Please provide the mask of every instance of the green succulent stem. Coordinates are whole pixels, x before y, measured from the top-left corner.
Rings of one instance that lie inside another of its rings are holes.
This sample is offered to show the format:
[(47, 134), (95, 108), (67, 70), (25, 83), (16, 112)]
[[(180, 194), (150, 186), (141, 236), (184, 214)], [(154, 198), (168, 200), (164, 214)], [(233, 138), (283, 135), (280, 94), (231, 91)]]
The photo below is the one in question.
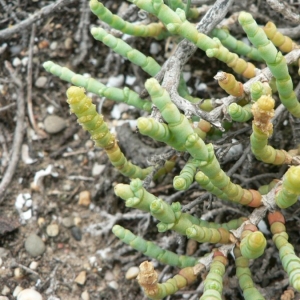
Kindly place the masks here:
[(300, 117), (300, 104), (297, 99), (295, 92), (293, 90), (293, 84), (290, 76), (288, 71), (288, 67), (285, 58), (282, 53), (278, 51), (274, 45), (268, 38), (263, 29), (258, 26), (256, 22), (253, 18), (251, 14), (245, 12), (241, 12), (239, 16), (239, 21), (247, 35), (252, 44), (257, 48), (261, 56), (264, 60), (271, 71), (276, 80), (276, 84), (279, 96), (282, 103), (292, 115), (296, 117)]
[(133, 24), (124, 20), (120, 17), (116, 15), (111, 12), (100, 2), (96, 0), (90, 0), (90, 8), (93, 13), (102, 21), (106, 23), (113, 28), (122, 31), (123, 33), (135, 36), (148, 37), (153, 37), (159, 40), (164, 38), (169, 35), (162, 23), (151, 23), (147, 25), (139, 24)]
[(285, 219), (281, 212), (277, 211), (268, 214), (268, 219), (270, 224), (270, 228), (273, 235), (272, 239), (276, 246), (279, 251), (279, 255), (284, 269), (287, 273), (289, 277), (290, 284), (294, 287), (296, 291), (300, 292), (300, 259), (295, 253), (294, 248), (288, 241), (288, 235), (286, 231), (285, 224)]
[(255, 286), (253, 281), (251, 272), (249, 268), (249, 259), (243, 256), (239, 248), (235, 246), (234, 252), (236, 268), (236, 274), (238, 278), (239, 282), (239, 286), (240, 286), (243, 292), (244, 299), (247, 300), (257, 299), (258, 300), (265, 300), (265, 299), (258, 290)]
[(282, 183), (277, 192), (275, 198), (276, 204), (281, 208), (287, 208), (291, 206), (296, 203), (300, 194), (300, 166), (291, 166), (285, 174)]
[(236, 103), (231, 103), (228, 108), (228, 112), (231, 117), (233, 121), (240, 122), (246, 122), (252, 118), (252, 111), (251, 113), (252, 104), (246, 104), (245, 106), (241, 106)]
[(115, 136), (111, 134), (106, 123), (103, 119), (103, 116), (97, 113), (95, 106), (90, 98), (85, 95), (83, 88), (72, 86), (67, 91), (68, 102), (70, 106), (71, 112), (76, 114), (78, 121), (84, 129), (88, 131), (97, 146), (103, 148), (112, 164), (124, 175), (130, 178), (139, 178), (143, 179), (150, 173), (152, 169), (151, 167), (143, 169), (137, 166), (128, 161), (118, 146)]
[[(163, 283), (157, 283), (158, 279), (158, 276), (151, 262), (145, 261), (140, 266), (140, 272), (137, 279), (140, 285), (143, 289), (146, 295), (151, 299), (161, 299), (167, 296), (176, 293), (180, 289), (192, 284), (197, 280), (197, 273), (193, 267), (186, 267), (180, 270), (178, 274)], [(206, 266), (198, 264), (202, 270)]]
[(227, 258), (220, 252), (215, 251), (213, 259), (210, 265), (210, 269), (209, 272), (204, 281), (204, 292), (202, 296), (201, 295), (200, 300), (212, 300), (210, 299), (218, 300), (222, 300), (223, 282), (223, 277), (225, 273), (225, 269), (228, 262)]
[(196, 265), (198, 258), (184, 255), (179, 255), (171, 251), (163, 249), (154, 243), (146, 240), (140, 237), (135, 235), (130, 231), (126, 229), (119, 225), (115, 225), (112, 230), (115, 235), (125, 243), (129, 245), (134, 249), (141, 252), (145, 255), (154, 259), (155, 259), (164, 264), (178, 267), (183, 268)]
[(101, 41), (117, 53), (128, 59), (130, 61), (143, 69), (147, 73), (151, 76), (155, 76), (159, 72), (161, 68), (160, 66), (152, 57), (148, 56), (148, 57), (139, 51), (133, 48), (121, 39), (117, 38), (110, 34), (102, 28), (97, 28), (95, 27), (91, 29), (91, 33), (95, 39)]
[(258, 50), (256, 48), (252, 47), (245, 43), (237, 39), (231, 35), (227, 29), (215, 28), (214, 28), (211, 33), (214, 37), (218, 38), (223, 45), (227, 48), (240, 55), (242, 55), (247, 57), (253, 60), (259, 61), (263, 61), (260, 55)]
[(68, 82), (78, 87), (83, 87), (89, 92), (91, 92), (101, 97), (105, 97), (118, 102), (123, 102), (136, 107), (137, 108), (147, 111), (150, 111), (152, 106), (151, 102), (141, 99), (137, 93), (133, 91), (126, 87), (123, 89), (112, 87), (107, 87), (103, 84), (95, 79), (91, 78), (87, 78), (81, 75), (75, 73), (65, 67), (62, 67), (56, 64), (51, 61), (48, 61), (43, 64), (43, 66), (47, 71), (63, 80)]

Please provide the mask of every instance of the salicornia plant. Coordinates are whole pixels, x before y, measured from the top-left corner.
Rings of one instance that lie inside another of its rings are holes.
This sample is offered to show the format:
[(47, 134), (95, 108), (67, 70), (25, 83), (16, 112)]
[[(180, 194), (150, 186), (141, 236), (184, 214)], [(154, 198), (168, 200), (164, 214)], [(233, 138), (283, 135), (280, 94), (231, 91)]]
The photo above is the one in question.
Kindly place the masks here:
[[(197, 275), (208, 269), (200, 299), (222, 299), (223, 281), (230, 255), (234, 258), (237, 279), (245, 299), (266, 299), (263, 290), (257, 288), (250, 271), (251, 261), (263, 255), (268, 247), (266, 237), (259, 229), (259, 223), (266, 217), (284, 269), (288, 275), (290, 284), (296, 291), (300, 291), (300, 261), (288, 239), (283, 209), (290, 207), (298, 200), (300, 193), (300, 174), (299, 145), (294, 145), (296, 149), (277, 149), (269, 144), (269, 139), (276, 131), (273, 125), (275, 116), (286, 109), (294, 118), (300, 118), (300, 107), (288, 66), (299, 63), (300, 50), (297, 44), (277, 30), (276, 26), (270, 22), (263, 27), (258, 25), (251, 14), (243, 11), (239, 12), (238, 21), (253, 46), (233, 37), (226, 28), (215, 27), (225, 16), (233, 1), (217, 0), (200, 21), (199, 11), (189, 1), (135, 0), (129, 1), (150, 15), (152, 22), (140, 24), (127, 22), (107, 9), (104, 4), (96, 0), (90, 0), (90, 9), (100, 20), (121, 33), (137, 37), (161, 40), (176, 36), (179, 43), (173, 53), (162, 66), (154, 59), (133, 48), (129, 44), (100, 27), (91, 28), (91, 34), (121, 56), (138, 66), (148, 74), (143, 93), (139, 94), (126, 87), (122, 89), (104, 85), (100, 81), (77, 74), (50, 61), (44, 62), (44, 68), (49, 72), (72, 84), (67, 91), (67, 101), (82, 127), (89, 132), (96, 146), (103, 148), (114, 167), (131, 180), (130, 184), (116, 184), (114, 193), (124, 200), (126, 206), (148, 212), (158, 221), (157, 228), (160, 233), (171, 230), (198, 242), (214, 244), (204, 257), (183, 255), (164, 249), (153, 242), (147, 240), (116, 224), (112, 230), (116, 236), (131, 247), (164, 264), (180, 268), (178, 274), (162, 283), (158, 283), (158, 276), (151, 262), (141, 263), (138, 281), (147, 296), (152, 299), (161, 299), (201, 279)], [(147, 168), (143, 168), (128, 161), (119, 146), (117, 137), (111, 133), (102, 115), (97, 112), (86, 92), (90, 92), (119, 102), (123, 102), (147, 113), (136, 121), (140, 133), (165, 144), (173, 150), (172, 155), (165, 155), (164, 164), (152, 164)], [(248, 141), (248, 148), (257, 160), (267, 164), (282, 166), (282, 175), (265, 185), (249, 188), (233, 179), (233, 168), (226, 173), (215, 143), (207, 141), (216, 141), (240, 128), (240, 123), (245, 124), (252, 121), (252, 132)], [(191, 188), (203, 190), (214, 199), (225, 200), (227, 205), (234, 203), (236, 207), (247, 206), (248, 210), (243, 209), (238, 218), (225, 223), (208, 222), (192, 214), (187, 204), (184, 210), (180, 202), (170, 203), (148, 191), (150, 182), (171, 171), (179, 156), (185, 158), (185, 164), (173, 180), (174, 189), (184, 192)], [(220, 71), (214, 76), (220, 86), (228, 95), (222, 99), (198, 99), (190, 90), (182, 74), (183, 66), (199, 47), (208, 57), (226, 64), (226, 72)], [(229, 129), (224, 120), (230, 123)]]

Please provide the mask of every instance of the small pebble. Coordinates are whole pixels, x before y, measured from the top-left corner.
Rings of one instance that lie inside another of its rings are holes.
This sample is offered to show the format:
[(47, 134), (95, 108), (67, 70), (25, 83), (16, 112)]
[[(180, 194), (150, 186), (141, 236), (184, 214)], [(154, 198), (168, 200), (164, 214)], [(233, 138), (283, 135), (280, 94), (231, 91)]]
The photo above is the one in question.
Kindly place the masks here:
[(92, 176), (96, 176), (100, 175), (103, 171), (105, 169), (106, 165), (102, 164), (95, 163), (93, 166), (92, 171)]
[(107, 270), (104, 277), (106, 281), (113, 281), (115, 278), (113, 273), (109, 270)]
[(24, 277), (24, 273), (23, 269), (22, 269), (18, 267), (19, 268), (15, 268), (14, 271), (14, 276), (16, 279), (20, 279)]
[(58, 45), (59, 44), (55, 41), (51, 43), (50, 46), (50, 50), (56, 50), (56, 49)]
[(79, 205), (88, 207), (90, 205), (91, 201), (91, 195), (89, 191), (81, 191), (79, 195), (79, 199), (78, 203)]
[(198, 247), (198, 243), (195, 240), (189, 239), (187, 243), (187, 247), (186, 249), (187, 255), (193, 255), (196, 251)]
[(134, 279), (138, 276), (139, 272), (139, 268), (135, 266), (134, 267), (130, 267), (127, 271), (125, 276), (127, 280), (128, 279), (129, 280)]
[(0, 300), (9, 300), (9, 298), (5, 296), (0, 296)]
[(8, 288), (6, 285), (5, 285), (2, 290), (1, 293), (1, 294), (5, 296), (9, 294), (10, 292), (9, 286)]
[(81, 271), (75, 279), (74, 281), (78, 284), (80, 285), (84, 285), (86, 281), (86, 271)]
[(24, 289), (20, 286), (16, 286), (16, 287), (13, 292), (13, 296), (15, 297), (19, 296), (17, 295)]
[(44, 121), (44, 125), (45, 131), (49, 133), (50, 134), (54, 134), (58, 133), (63, 130), (67, 126), (66, 121), (62, 118), (58, 116), (54, 115), (50, 115), (46, 117)]
[(108, 283), (108, 286), (115, 290), (117, 290), (119, 286), (117, 282), (116, 281), (112, 281)]
[(79, 217), (74, 217), (74, 222), (75, 226), (80, 226), (82, 222), (82, 219)]
[(27, 57), (23, 57), (21, 61), (23, 66), (25, 67), (29, 64), (28, 63), (29, 58)]
[(74, 239), (78, 241), (81, 241), (82, 237), (82, 234), (80, 228), (79, 228), (75, 226), (71, 228), (71, 233)]
[(83, 300), (90, 300), (90, 297), (88, 292), (87, 291), (86, 289), (83, 293), (82, 291), (81, 298)]
[(156, 55), (161, 51), (161, 47), (160, 44), (156, 43), (157, 42), (153, 42), (150, 44), (150, 48), (149, 50), (152, 55)]
[(21, 60), (17, 57), (16, 56), (13, 60), (12, 65), (15, 67), (19, 67), (17, 66), (21, 65)]
[(36, 261), (32, 261), (29, 266), (30, 269), (35, 270), (37, 269), (39, 263)]
[(43, 300), (42, 295), (38, 292), (32, 289), (24, 289), (19, 294), (18, 293), (17, 300)]
[(25, 244), (25, 248), (28, 253), (29, 254), (33, 257), (36, 257), (43, 254), (45, 252), (46, 248), (44, 243), (40, 237), (35, 234), (30, 234), (26, 239)]
[(8, 249), (1, 247), (0, 248), (0, 257), (3, 258), (7, 258), (8, 257), (10, 252), (9, 251)]
[(39, 217), (37, 221), (37, 223), (40, 228), (44, 226), (45, 224), (45, 219), (43, 217)]
[(40, 76), (35, 82), (35, 86), (39, 88), (44, 88), (47, 82), (47, 77), (43, 76)]
[(46, 231), (47, 235), (51, 237), (56, 237), (59, 233), (59, 228), (58, 224), (51, 224), (47, 226)]
[(41, 40), (38, 44), (38, 48), (40, 49), (44, 49), (49, 47), (49, 41), (45, 40)]
[(72, 49), (73, 45), (73, 41), (72, 38), (69, 37), (65, 39), (64, 43), (65, 49), (69, 50)]
[(106, 85), (108, 87), (119, 87), (123, 85), (124, 81), (124, 76), (125, 75), (121, 74), (117, 76), (113, 76), (109, 77), (108, 81)]
[(21, 52), (22, 48), (22, 46), (20, 45), (15, 45), (11, 47), (10, 48), (11, 56), (17, 55)]
[(69, 228), (73, 227), (74, 225), (74, 221), (73, 217), (65, 217), (62, 219), (62, 223), (64, 227)]
[(72, 185), (71, 185), (67, 183), (68, 184), (64, 184), (62, 188), (63, 188), (64, 191), (71, 191), (72, 189)]

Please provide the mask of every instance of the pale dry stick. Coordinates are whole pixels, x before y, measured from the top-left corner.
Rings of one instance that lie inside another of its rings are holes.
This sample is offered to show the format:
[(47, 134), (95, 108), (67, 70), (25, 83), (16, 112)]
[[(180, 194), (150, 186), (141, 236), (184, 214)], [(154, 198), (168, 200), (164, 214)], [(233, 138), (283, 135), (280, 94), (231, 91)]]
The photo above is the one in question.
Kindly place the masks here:
[(6, 168), (6, 167), (9, 163), (9, 152), (7, 146), (5, 135), (3, 128), (4, 125), (2, 123), (0, 126), (0, 143), (2, 148), (1, 152), (1, 168), (2, 170)]
[(75, 66), (79, 65), (85, 58), (91, 45), (89, 30), (90, 20), (91, 11), (89, 7), (88, 1), (84, 0), (81, 0), (80, 15), (80, 21), (78, 27), (78, 29), (74, 37), (77, 42), (79, 42), (79, 47), (78, 51), (79, 55), (74, 58), (71, 65)]
[(253, 183), (254, 181), (261, 180), (265, 179), (274, 178), (274, 179), (279, 177), (283, 174), (277, 173), (265, 173), (263, 174), (255, 175), (255, 176), (248, 178), (245, 177), (239, 174), (233, 174), (232, 177), (241, 181), (240, 185), (243, 187), (249, 183)]
[(18, 263), (15, 261), (13, 261), (10, 266), (12, 268), (16, 268), (18, 267), (22, 269), (26, 272), (35, 276), (36, 276), (36, 277), (41, 279), (41, 278), (40, 274), (29, 268), (23, 265)]
[[(231, 7), (234, 1), (232, 0), (217, 0), (214, 4), (207, 12), (203, 17), (196, 27), (197, 31), (202, 33), (207, 34), (219, 24), (224, 18)], [(195, 44), (191, 42), (184, 38), (178, 45), (173, 55), (175, 57), (175, 61), (178, 60), (180, 61), (180, 69), (182, 68), (198, 48)], [(165, 64), (169, 63), (167, 60)]]
[(223, 206), (216, 208), (212, 209), (201, 215), (200, 219), (202, 220), (206, 220), (207, 221), (212, 218), (223, 214), (224, 213), (228, 213), (229, 210), (235, 213), (239, 214), (242, 212), (239, 209), (233, 208), (232, 207), (223, 205), (223, 203), (219, 203)]
[[(191, 202), (183, 206), (182, 207), (182, 211), (187, 211), (193, 208), (193, 207), (198, 205), (203, 202), (206, 198), (210, 197), (211, 193), (209, 192), (203, 192), (203, 194)], [(199, 183), (196, 183), (196, 182), (192, 184), (191, 187), (194, 185), (195, 187), (200, 185), (197, 184)]]
[[(207, 34), (217, 25), (223, 20), (229, 10), (231, 6), (234, 1), (232, 0), (217, 0), (214, 4), (206, 13), (196, 27), (198, 31), (202, 33)], [(155, 77), (159, 82), (161, 82), (167, 69), (168, 64), (170, 69), (172, 68), (169, 64), (169, 61), (178, 62), (180, 63), (179, 69), (181, 70), (186, 63), (189, 59), (195, 52), (199, 48), (195, 44), (190, 41), (184, 38), (178, 45), (174, 52), (168, 59), (164, 64), (161, 69)]]
[(129, 212), (124, 214), (118, 213), (114, 215), (112, 215), (107, 212), (103, 210), (99, 211), (99, 215), (103, 221), (99, 223), (95, 223), (85, 227), (84, 231), (89, 233), (93, 236), (98, 236), (104, 234), (106, 234), (111, 231), (111, 228), (118, 222), (124, 220), (134, 220), (148, 218), (149, 215), (147, 213), (138, 211)]
[(278, 28), (278, 31), (284, 35), (288, 36), (292, 39), (296, 39), (300, 37), (300, 25), (297, 25), (299, 26), (288, 28)]
[(266, 1), (272, 9), (279, 13), (283, 15), (286, 19), (295, 24), (300, 24), (300, 15), (293, 12), (290, 6), (286, 2), (278, 0), (268, 0)]
[(41, 138), (47, 138), (48, 136), (45, 132), (38, 128), (38, 127), (35, 120), (33, 112), (32, 97), (32, 65), (33, 53), (34, 41), (35, 37), (36, 25), (34, 24), (33, 23), (32, 28), (31, 35), (29, 45), (28, 54), (27, 75), (27, 110), (30, 122), (36, 134)]
[(177, 89), (179, 84), (181, 68), (180, 70), (180, 61), (175, 59), (174, 57), (171, 57), (165, 67), (164, 79), (163, 80), (162, 85), (168, 92), (173, 103), (180, 109), (185, 112), (185, 115), (189, 116), (194, 115), (198, 116), (207, 121), (213, 125), (220, 130), (224, 130), (220, 121), (217, 119), (212, 118), (209, 114), (199, 109), (197, 105), (193, 104), (182, 97), (178, 93)]
[[(155, 76), (158, 81), (161, 81), (165, 77), (163, 86), (167, 89), (170, 94), (172, 101), (181, 109), (187, 113), (185, 114), (195, 114), (212, 123), (213, 125), (222, 130), (223, 128), (218, 119), (212, 114), (208, 114), (197, 109), (196, 106), (185, 100), (177, 94), (177, 89), (179, 82), (179, 75), (182, 68), (197, 49), (196, 45), (185, 38), (178, 45), (175, 51), (164, 64), (160, 72)], [(233, 0), (218, 0), (207, 12), (196, 27), (199, 32), (207, 34), (218, 24), (222, 21), (233, 3)], [(172, 82), (172, 85), (168, 84)]]
[(13, 103), (9, 104), (1, 108), (0, 109), (0, 113), (5, 111), (16, 105), (16, 103)]
[(244, 161), (246, 158), (246, 157), (249, 153), (251, 148), (250, 143), (244, 151), (242, 155), (235, 163), (226, 173), (229, 177), (233, 175), (237, 170), (244, 162)]
[(56, 2), (51, 4), (44, 7), (40, 10), (26, 19), (17, 24), (13, 26), (0, 31), (0, 41), (11, 38), (12, 34), (17, 34), (21, 32), (21, 30), (26, 28), (35, 22), (50, 14), (54, 13), (56, 10), (73, 2), (75, 2), (75, 0), (59, 0)]
[(10, 183), (15, 172), (19, 158), (20, 154), (21, 147), (23, 139), (23, 135), (25, 114), (25, 105), (23, 87), (21, 80), (14, 74), (14, 70), (9, 62), (5, 60), (5, 67), (8, 71), (13, 81), (18, 88), (17, 107), (17, 113), (16, 111), (17, 118), (17, 122), (14, 134), (10, 163), (7, 168), (3, 176), (2, 180), (0, 184), (0, 203), (3, 202), (6, 189)]
[[(0, 3), (4, 11), (7, 12), (11, 9), (10, 8), (3, 0), (0, 0)], [(15, 12), (11, 10), (9, 13), (12, 18), (13, 18), (15, 22), (20, 22), (20, 21)]]

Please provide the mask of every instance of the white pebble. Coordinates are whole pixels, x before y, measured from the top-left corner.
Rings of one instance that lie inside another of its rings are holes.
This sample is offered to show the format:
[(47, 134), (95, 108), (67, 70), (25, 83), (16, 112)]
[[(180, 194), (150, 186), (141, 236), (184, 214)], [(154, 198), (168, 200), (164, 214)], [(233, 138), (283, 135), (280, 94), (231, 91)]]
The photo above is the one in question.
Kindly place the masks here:
[(51, 49), (49, 50), (56, 50), (56, 49), (58, 45), (59, 44), (55, 41), (51, 43), (49, 48)]
[(90, 297), (88, 292), (87, 291), (86, 289), (81, 295), (82, 300), (90, 300)]
[(20, 268), (15, 268), (14, 273), (14, 277), (17, 279), (21, 279), (24, 275), (24, 273), (22, 269)]
[(191, 77), (191, 72), (183, 72), (183, 78), (186, 83)]
[(15, 290), (14, 288), (13, 296), (16, 297), (20, 294), (19, 293), (24, 289), (20, 286), (16, 286)]
[(25, 68), (26, 65), (27, 67), (28, 61), (29, 58), (27, 57), (23, 57), (25, 58), (22, 58), (21, 62), (22, 60), (22, 64)]
[(49, 105), (47, 108), (47, 113), (51, 115), (52, 114), (54, 113), (55, 109), (53, 105)]
[(112, 281), (108, 283), (108, 286), (115, 290), (117, 290), (119, 286), (117, 282), (116, 281)]
[(51, 224), (47, 226), (46, 231), (47, 235), (51, 237), (54, 237), (58, 235), (59, 233), (59, 228), (58, 224)]
[(160, 52), (158, 51), (161, 51), (161, 47), (158, 43), (154, 42), (153, 41), (150, 45), (150, 50), (149, 50), (152, 55), (156, 55)]
[(125, 83), (128, 85), (133, 85), (136, 80), (136, 77), (135, 76), (127, 75), (126, 78)]
[(17, 297), (17, 300), (43, 300), (42, 295), (38, 292), (32, 289), (25, 289), (19, 293)]
[(2, 290), (1, 293), (1, 294), (5, 296), (9, 294), (10, 292), (9, 286), (8, 288), (6, 285), (5, 285)]
[(13, 60), (12, 65), (15, 67), (19, 67), (17, 66), (21, 65), (21, 60), (17, 57), (16, 56)]
[(36, 270), (38, 266), (38, 262), (36, 261), (32, 261), (29, 266), (30, 269), (35, 270)]
[(134, 267), (130, 267), (127, 271), (125, 277), (127, 278), (125, 279), (131, 280), (129, 279), (134, 279), (138, 276), (139, 272), (139, 268), (135, 266)]
[(117, 76), (112, 76), (109, 78), (106, 86), (109, 87), (121, 87), (123, 85), (124, 81), (124, 76), (125, 75), (121, 74)]
[(200, 83), (200, 84), (196, 86), (196, 89), (199, 91), (203, 91), (207, 90), (207, 85), (204, 83)]
[(36, 80), (35, 85), (36, 87), (41, 88), (42, 88), (46, 85), (47, 81), (47, 77), (43, 76), (41, 76)]
[(106, 165), (102, 164), (95, 163), (93, 166), (92, 171), (92, 176), (96, 176), (100, 175), (103, 171), (105, 169)]

